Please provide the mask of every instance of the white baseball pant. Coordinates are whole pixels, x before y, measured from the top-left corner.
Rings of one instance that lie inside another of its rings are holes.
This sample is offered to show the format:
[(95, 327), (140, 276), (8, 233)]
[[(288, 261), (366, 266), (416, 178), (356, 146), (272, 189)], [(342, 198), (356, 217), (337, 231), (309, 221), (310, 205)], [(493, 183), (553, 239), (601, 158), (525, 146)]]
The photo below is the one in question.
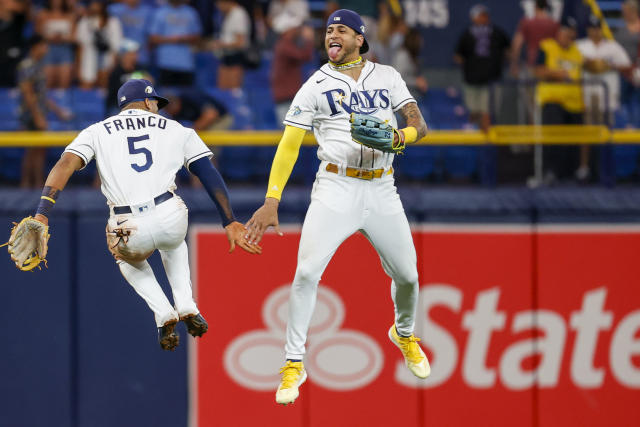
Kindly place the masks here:
[(369, 240), (379, 255), (385, 272), (391, 279), (391, 294), (395, 308), (395, 323), (400, 334), (408, 336), (413, 333), (418, 293), (417, 257), (408, 222), (391, 174), (372, 180), (363, 180), (325, 171), (326, 162), (322, 162), (311, 195), (311, 202), (304, 221), (299, 248), (296, 274), (291, 288), (285, 350), (287, 359), (302, 359), (305, 353), (305, 345), (310, 322), (316, 302), (317, 286), (322, 274), (336, 250), (350, 236), (359, 230)]
[[(152, 202), (134, 206), (133, 213), (116, 215), (112, 213), (108, 221), (108, 230), (124, 227), (133, 230), (125, 245), (128, 252), (142, 254), (149, 254), (158, 249), (172, 290), (175, 309), (171, 304), (157, 281), (148, 261), (129, 262), (117, 261), (121, 272), (125, 279), (146, 302), (155, 315), (156, 325), (160, 327), (170, 320), (177, 320), (184, 315), (200, 313), (192, 296), (188, 251), (185, 239), (188, 223), (188, 209), (180, 197), (175, 196), (156, 206)], [(144, 206), (143, 213), (139, 213), (139, 206)]]

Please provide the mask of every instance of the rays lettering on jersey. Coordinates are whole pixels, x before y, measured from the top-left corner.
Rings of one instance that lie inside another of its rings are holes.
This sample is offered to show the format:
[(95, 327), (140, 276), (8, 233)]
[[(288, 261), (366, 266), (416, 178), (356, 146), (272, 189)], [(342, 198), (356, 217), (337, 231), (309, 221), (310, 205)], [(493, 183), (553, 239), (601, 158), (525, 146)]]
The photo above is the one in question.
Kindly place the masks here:
[(351, 92), (350, 96), (346, 96), (344, 90), (340, 89), (332, 89), (322, 93), (326, 96), (331, 112), (330, 116), (335, 116), (343, 111), (349, 114), (353, 112), (364, 114), (372, 114), (381, 109), (387, 109), (390, 105), (390, 98), (388, 89), (379, 89)]
[(121, 119), (115, 119), (111, 121), (106, 121), (102, 123), (108, 133), (112, 135), (112, 130), (116, 131), (127, 130), (135, 130), (144, 129), (148, 127), (157, 127), (161, 129), (166, 129), (167, 120), (161, 117), (152, 115), (147, 115), (147, 116), (131, 118), (128, 117), (123, 120)]

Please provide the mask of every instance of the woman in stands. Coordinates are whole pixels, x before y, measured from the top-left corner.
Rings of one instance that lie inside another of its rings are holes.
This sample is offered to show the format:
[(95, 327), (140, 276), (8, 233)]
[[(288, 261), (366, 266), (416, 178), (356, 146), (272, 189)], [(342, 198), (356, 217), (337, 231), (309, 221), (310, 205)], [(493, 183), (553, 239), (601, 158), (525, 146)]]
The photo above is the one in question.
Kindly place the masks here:
[(79, 79), (81, 88), (89, 89), (95, 86), (106, 87), (109, 73), (115, 66), (116, 55), (122, 41), (122, 27), (119, 19), (108, 15), (105, 3), (99, 0), (92, 0), (87, 7), (87, 14), (78, 22), (76, 35), (77, 41), (80, 46), (80, 56)]
[(73, 73), (75, 42), (74, 36), (76, 19), (75, 0), (47, 0), (47, 6), (36, 15), (36, 31), (48, 42), (49, 50), (46, 59), (45, 71), (48, 88), (68, 88), (72, 82)]

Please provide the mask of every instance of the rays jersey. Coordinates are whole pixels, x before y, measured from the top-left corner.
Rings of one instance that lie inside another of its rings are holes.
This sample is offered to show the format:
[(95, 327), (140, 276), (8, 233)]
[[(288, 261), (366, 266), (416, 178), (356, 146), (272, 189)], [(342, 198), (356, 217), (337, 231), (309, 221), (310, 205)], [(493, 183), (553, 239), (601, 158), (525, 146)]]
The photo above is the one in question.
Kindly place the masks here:
[(315, 137), (319, 145), (317, 158), (336, 164), (360, 168), (387, 168), (391, 166), (394, 155), (360, 145), (351, 139), (349, 118), (352, 112), (372, 115), (382, 120), (387, 120), (395, 128), (397, 123), (394, 113), (408, 103), (416, 102), (409, 92), (405, 83), (399, 73), (393, 67), (366, 61), (358, 80), (354, 80), (349, 76), (333, 70), (326, 64), (313, 74), (298, 91), (284, 120), (284, 124), (309, 130), (313, 129)]
[(101, 189), (110, 205), (133, 205), (146, 202), (163, 193), (175, 190), (175, 175), (182, 166), (188, 167), (190, 163), (204, 157), (212, 157), (212, 153), (193, 129), (186, 128), (177, 122), (147, 111), (138, 109), (129, 109), (86, 128), (66, 147), (65, 152), (70, 152), (80, 157), (86, 165), (95, 157), (102, 184)]

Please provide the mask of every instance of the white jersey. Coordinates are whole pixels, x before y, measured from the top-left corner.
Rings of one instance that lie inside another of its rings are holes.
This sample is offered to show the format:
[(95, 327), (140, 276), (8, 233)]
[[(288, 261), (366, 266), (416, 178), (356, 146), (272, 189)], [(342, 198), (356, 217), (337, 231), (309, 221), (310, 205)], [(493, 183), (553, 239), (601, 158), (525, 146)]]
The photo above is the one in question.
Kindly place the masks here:
[(86, 165), (95, 157), (102, 184), (101, 189), (107, 200), (109, 205), (131, 205), (146, 202), (163, 193), (175, 190), (175, 175), (182, 166), (188, 167), (190, 163), (204, 157), (212, 157), (212, 153), (193, 129), (186, 128), (177, 122), (147, 111), (136, 109), (129, 109), (102, 121), (94, 124), (85, 129), (66, 147), (65, 151), (80, 156)]
[[(600, 59), (606, 61), (610, 66), (617, 67), (629, 67), (632, 65), (627, 53), (621, 45), (614, 40), (609, 40), (605, 39), (596, 44), (590, 39), (586, 38), (576, 42), (578, 48), (586, 60), (593, 60)], [(620, 103), (620, 73), (616, 70), (612, 70), (599, 74), (595, 74), (585, 71), (583, 77), (586, 81), (595, 82), (604, 82), (608, 89), (609, 109), (611, 113), (615, 112), (619, 107)], [(585, 86), (583, 92), (585, 103), (588, 107), (594, 107), (593, 97), (596, 97), (600, 110), (604, 110), (604, 88), (600, 85), (591, 84)]]
[(352, 112), (372, 115), (382, 120), (388, 120), (393, 127), (398, 127), (394, 113), (408, 103), (415, 102), (400, 74), (392, 67), (367, 61), (364, 66), (357, 81), (346, 75), (331, 69), (328, 64), (324, 65), (309, 78), (297, 93), (285, 118), (284, 124), (308, 130), (313, 129), (315, 137), (319, 145), (318, 152), (318, 159), (341, 165), (360, 168), (387, 168), (391, 166), (394, 155), (362, 146), (352, 140), (350, 133), (350, 124), (349, 119)]

